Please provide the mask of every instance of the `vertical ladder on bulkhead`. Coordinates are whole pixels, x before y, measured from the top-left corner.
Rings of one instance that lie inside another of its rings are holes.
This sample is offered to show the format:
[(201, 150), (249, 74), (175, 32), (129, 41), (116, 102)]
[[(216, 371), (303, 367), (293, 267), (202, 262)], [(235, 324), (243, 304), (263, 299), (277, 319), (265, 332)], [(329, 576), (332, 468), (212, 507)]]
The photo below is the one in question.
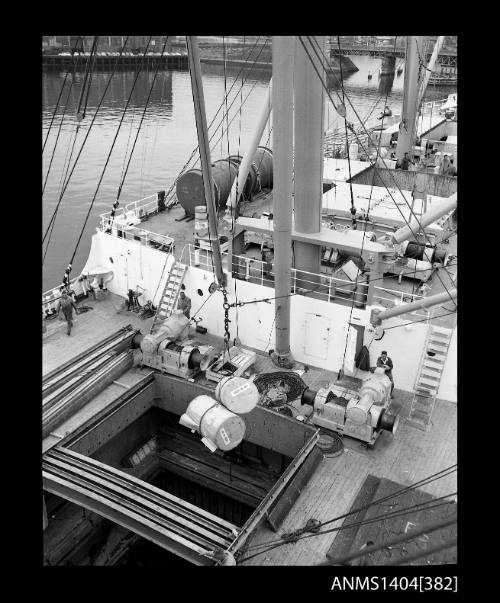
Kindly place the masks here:
[(425, 431), (428, 427), (435, 403), (453, 331), (451, 329), (430, 325), (427, 334), (424, 350), (415, 384), (413, 397), (409, 415), (405, 423)]
[(187, 266), (176, 261), (173, 265), (168, 276), (162, 296), (160, 301), (150, 330), (150, 334), (154, 334), (158, 329), (162, 322), (171, 315), (175, 308), (180, 290), (187, 268)]

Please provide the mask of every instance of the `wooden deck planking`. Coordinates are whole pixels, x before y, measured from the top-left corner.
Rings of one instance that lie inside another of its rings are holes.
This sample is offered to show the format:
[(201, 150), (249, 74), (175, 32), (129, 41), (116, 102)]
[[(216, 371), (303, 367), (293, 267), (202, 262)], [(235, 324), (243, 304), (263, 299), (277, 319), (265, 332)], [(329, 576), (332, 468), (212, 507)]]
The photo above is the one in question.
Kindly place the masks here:
[(47, 329), (42, 338), (42, 373), (46, 374), (116, 331), (121, 327), (131, 324), (146, 334), (149, 330), (153, 318), (142, 320), (136, 313), (125, 310), (117, 311), (124, 299), (108, 291), (106, 298), (100, 301), (87, 299), (77, 305), (91, 306), (93, 309), (81, 314), (77, 315), (70, 337), (66, 333), (66, 321), (57, 318), (45, 322)]
[[(313, 518), (323, 521), (347, 512), (367, 475), (371, 474), (408, 485), (456, 463), (456, 405), (437, 400), (431, 426), (428, 432), (422, 432), (402, 423), (394, 439), (390, 434), (383, 433), (371, 451), (363, 449), (362, 444), (344, 437), (346, 448), (340, 457), (324, 459), (284, 521), (280, 533), (290, 531), (303, 526), (308, 519)], [(245, 565), (314, 565), (323, 561), (336, 533), (332, 532), (323, 536), (315, 536), (304, 539), (295, 544), (286, 544), (243, 563)], [(456, 491), (457, 481), (456, 472), (445, 478), (437, 480), (420, 489), (438, 498)], [(277, 539), (277, 535), (266, 527), (260, 527), (251, 541), (251, 545)], [(343, 520), (329, 524), (328, 528), (340, 527)]]

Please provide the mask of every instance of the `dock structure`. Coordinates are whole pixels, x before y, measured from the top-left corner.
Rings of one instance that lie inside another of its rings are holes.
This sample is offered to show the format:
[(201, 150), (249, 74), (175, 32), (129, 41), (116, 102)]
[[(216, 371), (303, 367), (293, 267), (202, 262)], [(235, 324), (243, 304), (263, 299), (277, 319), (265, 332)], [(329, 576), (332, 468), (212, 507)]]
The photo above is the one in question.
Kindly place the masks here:
[[(146, 69), (150, 69), (158, 67), (188, 69), (188, 58), (187, 53), (177, 52), (170, 52), (162, 55), (159, 53), (141, 54), (125, 53), (121, 56), (117, 56), (118, 53), (98, 53), (95, 57), (94, 67), (98, 69), (112, 69), (116, 64), (120, 68), (127, 68), (141, 66)], [(61, 54), (44, 54), (42, 58), (42, 68), (47, 69), (72, 68), (76, 70), (81, 70), (85, 69), (87, 61), (90, 56), (89, 53), (72, 55), (68, 53)]]

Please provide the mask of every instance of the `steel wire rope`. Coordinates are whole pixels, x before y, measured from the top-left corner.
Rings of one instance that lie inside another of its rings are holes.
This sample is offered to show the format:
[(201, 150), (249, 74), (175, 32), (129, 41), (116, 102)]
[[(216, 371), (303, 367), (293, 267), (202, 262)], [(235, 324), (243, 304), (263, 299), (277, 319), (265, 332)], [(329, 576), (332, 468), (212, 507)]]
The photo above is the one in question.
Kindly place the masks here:
[(91, 130), (104, 99), (113, 77), (120, 58), (121, 58), (129, 38), (129, 36), (127, 36), (125, 43), (120, 52), (119, 56), (116, 58), (112, 72), (109, 77), (104, 91), (95, 112), (79, 151), (69, 175), (59, 196), (59, 199), (49, 224), (42, 240), (42, 244), (44, 242), (50, 227), (50, 223), (54, 220), (65, 192), (82, 152)]
[[(395, 185), (409, 209), (420, 230), (422, 231), (424, 238), (428, 240), (428, 237), (418, 218), (407, 201), (393, 175), (391, 171), (388, 167), (383, 157), (379, 156), (383, 164), (387, 168)], [(389, 188), (384, 181), (384, 183), (389, 195), (394, 202), (405, 223), (412, 234), (417, 240), (417, 235), (411, 227), (410, 224), (397, 204)], [(311, 56), (309, 54), (301, 36), (298, 37), (303, 46), (317, 74), (321, 81), (321, 77), (315, 66)], [(369, 157), (368, 153), (356, 132), (354, 132), (359, 144), (368, 157)], [(438, 274), (437, 273), (438, 278), (452, 301), (454, 303), (452, 296)], [(348, 96), (347, 94), (346, 96), (357, 118), (360, 119), (358, 114)], [(327, 88), (324, 85), (331, 102), (335, 105)], [(369, 138), (369, 134), (363, 123), (362, 125)], [(315, 48), (313, 46), (313, 50), (319, 59), (319, 56)], [(371, 165), (376, 170), (375, 160)], [(330, 66), (327, 59), (323, 53), (327, 65)], [(323, 65), (323, 63), (320, 58), (320, 61)]]
[[(94, 36), (90, 54), (87, 60), (83, 83), (77, 108), (76, 113), (77, 117), (81, 114), (81, 109), (83, 98), (87, 90), (86, 87), (90, 69), (94, 56), (96, 41), (97, 36)], [(83, 114), (82, 120), (84, 116)]]
[[(158, 61), (157, 65), (149, 91), (139, 124), (137, 129), (136, 134), (132, 148), (129, 157), (127, 165), (119, 186), (116, 201), (118, 201), (121, 195), (122, 190), (128, 171), (138, 138), (139, 133), (149, 104), (156, 80), (160, 66), (160, 61)], [(169, 35), (166, 38), (161, 54), (163, 57), (168, 40)], [(134, 87), (137, 80), (137, 77), (134, 84)], [(144, 55), (145, 57), (146, 51)], [(147, 52), (147, 46), (146, 49)]]
[[(69, 98), (73, 84), (73, 79), (72, 79), (69, 87), (68, 92), (64, 106), (55, 141), (50, 160), (45, 179), (42, 188), (42, 198), (44, 193), (48, 179), (55, 154), (64, 119), (69, 100)], [(66, 163), (66, 159), (64, 163)]]
[[(85, 119), (91, 85), (97, 52), (99, 36), (94, 36), (94, 39), (89, 59), (90, 67), (89, 65), (88, 76), (89, 74), (86, 90), (85, 100), (83, 110), (81, 113), (81, 119)], [(85, 79), (82, 91), (82, 97), (85, 90)], [(81, 106), (80, 104), (77, 113), (79, 115)]]
[[(457, 465), (456, 463), (446, 468), (425, 477), (410, 485), (395, 491), (395, 492), (374, 500), (365, 505), (360, 506), (345, 513), (321, 522), (321, 527), (340, 520), (370, 508), (379, 504), (398, 497), (402, 494), (408, 493), (421, 487), (448, 476), (457, 471)], [(267, 541), (266, 543), (260, 543), (256, 545), (249, 545), (246, 550), (250, 550), (255, 547), (267, 544), (274, 544), (282, 541), (280, 540)]]
[[(317, 531), (310, 533), (303, 532), (292, 539), (284, 539), (273, 541), (273, 544), (247, 557), (240, 558), (239, 562), (247, 561), (253, 558), (285, 545), (292, 544), (304, 539), (327, 535), (331, 533), (354, 528), (358, 528), (377, 523), (387, 521), (387, 519), (395, 519), (413, 513), (419, 513), (423, 511), (429, 511), (436, 508), (452, 504), (456, 504), (454, 500), (445, 500), (454, 495), (458, 492), (454, 492), (432, 500), (420, 503), (394, 511), (344, 525), (342, 525), (322, 531)], [(251, 549), (243, 548), (245, 552)], [(407, 540), (412, 539), (411, 534)], [(254, 545), (255, 549), (260, 545)], [(380, 547), (385, 548), (386, 544)]]
[(109, 152), (102, 172), (92, 199), (83, 225), (68, 266), (69, 268), (73, 263), (73, 261), (90, 215), (92, 209), (105, 173), (123, 121), (130, 100), (141, 69), (144, 63), (144, 59), (146, 55), (152, 36), (150, 36), (148, 43), (142, 57), (140, 66), (137, 71), (136, 76), (125, 107), (116, 132)]
[[(299, 541), (328, 534), (355, 527), (360, 527), (376, 523), (382, 520), (393, 519), (407, 515), (410, 513), (417, 513), (437, 508), (445, 505), (456, 504), (455, 501), (445, 500), (452, 496), (456, 496), (457, 492), (453, 492), (426, 502), (416, 504), (394, 512), (386, 513), (362, 521), (336, 527), (327, 530), (310, 533), (303, 533), (292, 540), (281, 540), (270, 546), (247, 557), (238, 560), (240, 563), (246, 561), (280, 547), (289, 544), (294, 544)], [(439, 501), (444, 501), (437, 504), (433, 504)]]
[[(228, 171), (230, 166), (229, 160), (230, 154), (229, 132), (228, 113), (227, 100), (228, 96), (227, 87), (226, 51), (225, 36), (223, 36), (223, 62), (224, 84), (224, 97), (223, 102), (225, 105), (225, 110), (223, 113), (223, 118), (225, 113), (226, 123), (226, 137), (227, 143), (228, 165)], [(226, 331), (225, 332), (224, 343), (230, 362), (231, 358), (229, 347), (230, 334), (229, 329), (229, 308), (225, 309), (225, 305), (227, 302), (227, 290), (225, 286), (222, 288), (223, 294), (223, 306), (225, 323), (227, 323), (225, 327)], [(222, 127), (221, 146), (221, 156), (222, 154), (222, 143), (224, 131)], [(216, 219), (218, 219), (218, 208), (216, 214)], [(221, 260), (222, 262), (222, 255)]]
[[(358, 287), (359, 268), (356, 277), (352, 296), (353, 296), (351, 304), (345, 343), (342, 365), (341, 369), (337, 374), (337, 382), (344, 374), (345, 360), (349, 338), (349, 332), (352, 326), (351, 322), (355, 299), (355, 292)], [(351, 170), (349, 146), (347, 131), (347, 115), (344, 115), (346, 138), (346, 143), (348, 159), (351, 202), (351, 213), (354, 228), (356, 225), (355, 215), (356, 213), (356, 209), (354, 205), (354, 199), (351, 178)], [(341, 78), (342, 99), (342, 103), (345, 107), (344, 103), (345, 95), (342, 68), (342, 62), (340, 57), (339, 61)], [(363, 253), (366, 234), (366, 228), (364, 229), (361, 247), (361, 257)], [(338, 35), (337, 37), (338, 47), (340, 56), (340, 39)], [(368, 215), (370, 210), (371, 194), (368, 206)]]
[[(196, 146), (185, 164), (167, 192), (166, 197), (171, 199), (171, 194), (178, 180), (192, 160), (198, 150), (198, 146)], [(266, 41), (259, 52), (249, 69), (246, 79), (242, 81), (240, 90), (242, 89), (249, 76), (262, 52), (269, 38), (267, 37)], [(249, 57), (253, 49), (252, 48), (243, 66), (241, 67), (233, 85), (236, 83), (237, 79), (242, 72), (249, 61)], [(217, 111), (208, 128), (209, 130), (219, 113), (223, 107), (223, 103), (222, 102)], [(223, 117), (210, 137), (210, 143), (223, 122)], [(258, 82), (256, 80), (242, 104), (244, 104)], [(238, 92), (237, 92), (232, 102), (230, 103), (229, 108), (231, 108), (237, 98)], [(215, 142), (213, 149), (217, 145), (220, 139)], [(235, 117), (233, 117), (230, 122), (231, 124)], [(194, 165), (199, 161), (197, 159)], [(258, 39), (254, 46), (258, 43)], [(231, 88), (229, 92), (231, 92), (232, 86)]]
[[(68, 68), (65, 75), (63, 83), (61, 87), (54, 111), (50, 122), (45, 140), (42, 146), (42, 155), (49, 137), (50, 131), (58, 109), (59, 104), (65, 84), (68, 76), (70, 72), (70, 68)], [(71, 51), (71, 58), (73, 59), (76, 51), (76, 47), (78, 44), (78, 42), (82, 36), (78, 36), (75, 46)], [(73, 84), (73, 78), (72, 81)]]

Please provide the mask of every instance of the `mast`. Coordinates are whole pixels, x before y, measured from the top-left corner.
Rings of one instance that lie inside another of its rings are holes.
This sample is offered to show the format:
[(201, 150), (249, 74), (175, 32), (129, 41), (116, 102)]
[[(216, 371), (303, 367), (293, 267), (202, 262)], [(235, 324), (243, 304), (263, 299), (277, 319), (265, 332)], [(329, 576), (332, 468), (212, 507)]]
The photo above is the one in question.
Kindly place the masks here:
[(396, 160), (401, 160), (406, 152), (412, 157), (412, 149), (416, 136), (416, 119), (418, 111), (418, 96), (420, 81), (420, 59), (423, 55), (424, 45), (424, 36), (407, 36), (406, 45), (406, 61), (404, 85), (404, 98), (396, 152)]
[(274, 228), (273, 232), (274, 246), (275, 294), (275, 327), (276, 331), (275, 350), (277, 363), (282, 366), (290, 362), (290, 313), (291, 267), (292, 188), (293, 170), (293, 86), (294, 36), (274, 36), (272, 43), (273, 88), (272, 88), (273, 124), (273, 145), (274, 179), (273, 194)]
[(186, 36), (190, 72), (198, 140), (204, 187), (210, 233), (210, 238), (216, 278), (220, 286), (225, 286), (225, 275), (222, 268), (222, 261), (217, 228), (218, 218), (214, 195), (214, 185), (212, 175), (208, 132), (205, 109), (198, 44), (197, 36)]
[[(324, 128), (324, 89), (323, 84), (325, 75), (323, 61), (318, 59), (314, 49), (309, 48), (309, 53), (313, 58), (317, 71), (322, 75), (320, 80), (302, 44), (297, 43), (295, 50), (294, 81), (294, 223), (296, 232), (305, 233), (319, 233), (321, 229), (321, 213), (323, 189), (323, 150)], [(320, 272), (321, 248), (318, 244), (299, 243), (294, 243), (295, 269), (317, 274)], [(325, 36), (316, 36), (321, 53), (325, 53)], [(299, 284), (305, 288), (311, 288), (311, 282)], [(311, 275), (306, 275), (306, 280), (311, 281)], [(306, 37), (303, 43), (310, 45)]]
[(425, 71), (421, 88), (419, 94), (418, 106), (420, 106), (424, 97), (427, 86), (431, 75), (433, 71), (446, 36), (439, 36), (436, 41), (433, 51), (432, 55)]

